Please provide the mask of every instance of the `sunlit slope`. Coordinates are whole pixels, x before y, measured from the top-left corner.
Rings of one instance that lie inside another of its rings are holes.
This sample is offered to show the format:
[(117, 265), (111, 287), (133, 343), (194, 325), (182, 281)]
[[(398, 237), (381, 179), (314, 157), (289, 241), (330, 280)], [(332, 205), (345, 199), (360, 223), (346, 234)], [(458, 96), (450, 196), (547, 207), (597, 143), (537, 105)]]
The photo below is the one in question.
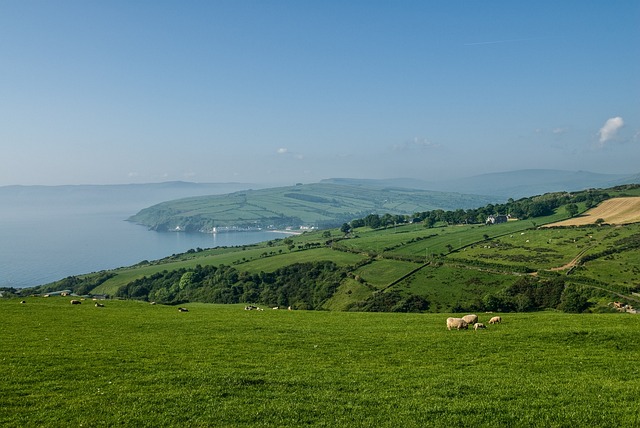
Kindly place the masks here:
[(115, 270), (115, 276), (95, 289), (94, 293), (115, 294), (119, 288), (136, 279), (175, 269), (192, 269), (198, 265), (232, 265), (237, 271), (252, 274), (271, 272), (299, 263), (329, 261), (351, 272), (343, 281), (332, 298), (323, 305), (327, 309), (343, 310), (380, 292), (422, 296), (431, 302), (430, 312), (449, 311), (480, 301), (488, 294), (504, 289), (522, 277), (533, 275), (544, 278), (562, 277), (566, 281), (598, 287), (629, 296), (640, 281), (640, 271), (633, 265), (637, 255), (637, 242), (640, 238), (640, 224), (614, 228), (592, 226), (587, 228), (543, 229), (534, 228), (530, 222), (521, 221), (491, 226), (465, 226), (425, 228), (412, 225), (376, 230), (366, 227), (358, 229), (351, 238), (341, 239), (343, 235), (334, 229), (329, 239), (319, 231), (289, 238), (290, 244), (277, 240), (243, 248), (206, 250), (200, 253), (176, 255), (150, 264)]
[(345, 222), (374, 213), (379, 214), (398, 214), (407, 215), (417, 212), (438, 209), (447, 210), (473, 208), (496, 202), (495, 198), (482, 196), (399, 188), (380, 188), (322, 183), (257, 190), (251, 190), (222, 195), (187, 198), (166, 202), (144, 209), (129, 219), (155, 230), (184, 230), (188, 231), (211, 230), (215, 227), (271, 227), (278, 228), (303, 225), (325, 227), (335, 227)]
[(615, 198), (607, 200), (603, 202), (595, 208), (591, 209), (579, 216), (556, 223), (548, 225), (549, 227), (562, 226), (579, 226), (593, 224), (600, 219), (609, 224), (626, 224), (640, 222), (640, 197), (627, 197), (623, 198)]

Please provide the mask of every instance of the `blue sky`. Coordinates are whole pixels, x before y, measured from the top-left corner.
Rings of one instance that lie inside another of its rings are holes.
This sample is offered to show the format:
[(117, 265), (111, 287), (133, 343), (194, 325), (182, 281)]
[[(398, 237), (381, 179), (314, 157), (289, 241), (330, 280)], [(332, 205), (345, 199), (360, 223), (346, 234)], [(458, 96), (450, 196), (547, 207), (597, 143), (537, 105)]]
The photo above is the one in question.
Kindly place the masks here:
[(151, 182), (174, 180), (282, 184), (313, 182), (332, 177), (377, 178), (410, 177), (431, 180), (529, 168), (583, 170), (605, 173), (639, 173), (640, 164), (640, 1), (605, 1), (279, 1), (58, 1), (2, 0), (0, 12), (0, 184), (105, 184)]

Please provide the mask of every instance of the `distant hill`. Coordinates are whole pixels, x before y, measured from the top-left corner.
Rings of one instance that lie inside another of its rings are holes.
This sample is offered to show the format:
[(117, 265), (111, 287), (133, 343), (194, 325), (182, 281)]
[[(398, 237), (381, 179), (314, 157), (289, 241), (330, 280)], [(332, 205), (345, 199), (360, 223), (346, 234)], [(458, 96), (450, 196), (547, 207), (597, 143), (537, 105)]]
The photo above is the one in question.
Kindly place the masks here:
[(602, 174), (583, 171), (569, 171), (545, 169), (531, 169), (514, 171), (491, 173), (457, 179), (441, 181), (428, 181), (406, 178), (382, 180), (365, 180), (342, 178), (331, 179), (322, 181), (332, 183), (354, 185), (363, 185), (381, 187), (393, 186), (445, 192), (456, 192), (466, 194), (486, 195), (505, 199), (510, 198), (517, 199), (551, 192), (564, 191), (576, 191), (591, 188), (606, 188), (613, 187), (618, 185), (640, 183), (640, 174), (631, 175), (621, 174)]
[(165, 202), (142, 210), (129, 220), (157, 230), (202, 231), (224, 228), (238, 229), (299, 227), (304, 225), (324, 228), (338, 226), (343, 223), (372, 214), (410, 215), (414, 213), (438, 209), (449, 210), (472, 208), (498, 202), (498, 198), (447, 192), (441, 192), (395, 187), (383, 188), (363, 182), (358, 185), (339, 184), (324, 182), (258, 190), (242, 191), (229, 194), (195, 197)]

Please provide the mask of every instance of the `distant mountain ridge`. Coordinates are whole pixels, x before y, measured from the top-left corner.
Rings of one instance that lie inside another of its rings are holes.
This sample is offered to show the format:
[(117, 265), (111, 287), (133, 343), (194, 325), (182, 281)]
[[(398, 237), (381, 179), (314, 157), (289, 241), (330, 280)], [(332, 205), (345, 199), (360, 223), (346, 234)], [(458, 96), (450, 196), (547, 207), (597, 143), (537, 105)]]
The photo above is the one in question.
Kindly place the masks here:
[(354, 185), (363, 185), (379, 187), (398, 187), (447, 192), (492, 196), (506, 199), (510, 198), (517, 199), (551, 192), (564, 191), (576, 191), (591, 188), (606, 188), (613, 187), (618, 185), (640, 183), (640, 174), (603, 174), (584, 171), (570, 171), (547, 169), (530, 169), (524, 170), (490, 173), (458, 179), (435, 181), (430, 181), (408, 178), (386, 179), (361, 179), (335, 178), (321, 181)]

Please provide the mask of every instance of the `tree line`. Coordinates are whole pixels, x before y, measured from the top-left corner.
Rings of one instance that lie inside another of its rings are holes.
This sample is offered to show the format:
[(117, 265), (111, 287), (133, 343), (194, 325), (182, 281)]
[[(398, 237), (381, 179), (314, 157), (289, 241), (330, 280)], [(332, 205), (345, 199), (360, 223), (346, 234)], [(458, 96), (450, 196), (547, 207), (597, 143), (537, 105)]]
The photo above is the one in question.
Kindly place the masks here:
[[(355, 219), (342, 225), (341, 230), (346, 233), (354, 228), (369, 226), (374, 229), (391, 227), (398, 224), (415, 223), (422, 222), (425, 227), (433, 227), (437, 224), (453, 225), (458, 224), (484, 224), (487, 218), (492, 215), (507, 215), (521, 220), (550, 215), (560, 206), (566, 205), (568, 214), (574, 217), (578, 212), (577, 203), (583, 203), (587, 209), (594, 207), (611, 196), (606, 190), (592, 189), (574, 193), (564, 192), (550, 193), (538, 196), (524, 198), (517, 200), (510, 199), (504, 204), (489, 204), (485, 206), (473, 209), (460, 209), (447, 211), (440, 209), (415, 213), (411, 215), (375, 214), (370, 214), (362, 218)], [(628, 188), (637, 187), (637, 185), (629, 185), (616, 188), (613, 190), (621, 190)]]
[(192, 269), (165, 270), (136, 280), (120, 288), (117, 293), (116, 297), (144, 300), (167, 304), (178, 304), (189, 301), (230, 304), (237, 303), (260, 303), (265, 305), (285, 307), (290, 306), (297, 309), (319, 309), (332, 296), (347, 273), (344, 269), (329, 261), (298, 263), (283, 267), (273, 272), (248, 273), (225, 265), (216, 266), (210, 265), (204, 266), (198, 265)]

